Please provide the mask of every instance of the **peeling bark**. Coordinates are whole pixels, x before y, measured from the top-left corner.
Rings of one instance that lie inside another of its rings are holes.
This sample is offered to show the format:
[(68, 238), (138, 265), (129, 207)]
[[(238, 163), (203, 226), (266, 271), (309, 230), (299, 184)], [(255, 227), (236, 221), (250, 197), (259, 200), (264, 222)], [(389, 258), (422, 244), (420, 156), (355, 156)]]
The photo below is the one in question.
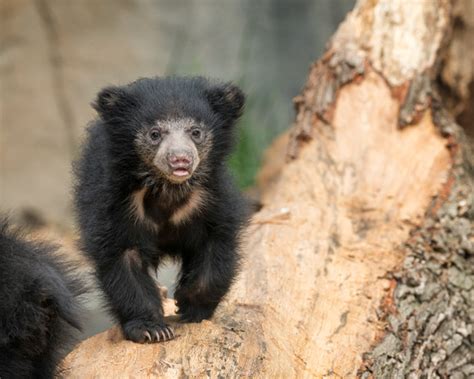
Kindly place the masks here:
[(336, 33), (322, 59), (312, 66), (305, 89), (295, 100), (297, 116), (290, 133), (281, 137), (270, 151), (260, 177), (262, 209), (253, 217), (244, 248), (245, 264), (239, 279), (213, 319), (200, 324), (176, 325), (180, 338), (163, 344), (142, 346), (123, 340), (116, 328), (85, 341), (65, 359), (64, 375), (72, 378), (93, 377), (97, 375), (151, 377), (355, 377), (469, 377), (472, 373), (473, 236), (472, 171), (467, 164), (467, 147), (464, 136), (445, 109), (433, 83), (440, 68), (440, 55), (451, 28), (452, 4), (446, 0), (409, 2), (405, 1), (361, 1)]
[[(412, 230), (410, 238), (405, 245), (406, 256), (402, 268), (392, 275), (397, 284), (393, 297), (393, 305), (391, 310), (380, 315), (387, 323), (387, 334), (379, 345), (373, 350), (365, 355), (365, 366), (359, 373), (362, 378), (372, 377), (379, 378), (471, 378), (474, 374), (474, 232), (473, 228), (474, 212), (474, 187), (473, 164), (474, 156), (469, 147), (465, 146), (465, 154), (457, 155), (457, 161), (451, 177), (444, 189), (433, 201), (427, 213), (423, 226)], [(451, 125), (451, 129), (457, 130), (456, 140), (465, 140), (457, 125)], [(436, 119), (446, 121), (445, 117)]]

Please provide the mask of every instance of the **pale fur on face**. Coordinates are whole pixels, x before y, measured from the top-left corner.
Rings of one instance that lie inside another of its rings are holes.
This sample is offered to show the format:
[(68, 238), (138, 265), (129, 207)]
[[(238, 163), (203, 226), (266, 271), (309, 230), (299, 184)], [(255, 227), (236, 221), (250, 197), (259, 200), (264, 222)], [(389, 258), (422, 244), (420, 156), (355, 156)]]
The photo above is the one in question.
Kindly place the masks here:
[[(162, 138), (158, 145), (153, 145), (149, 140), (148, 134), (149, 130), (145, 129), (139, 133), (135, 140), (135, 144), (141, 157), (147, 164), (155, 169), (159, 175), (174, 183), (179, 183), (188, 179), (188, 177), (182, 179), (173, 176), (170, 168), (168, 164), (168, 154), (174, 151), (180, 151), (184, 152), (192, 158), (193, 163), (190, 172), (192, 177), (192, 175), (200, 163), (207, 155), (212, 143), (212, 136), (203, 125), (190, 118), (162, 120), (156, 122), (154, 127), (160, 130)], [(204, 135), (203, 141), (197, 146), (189, 134), (193, 128), (199, 128)]]

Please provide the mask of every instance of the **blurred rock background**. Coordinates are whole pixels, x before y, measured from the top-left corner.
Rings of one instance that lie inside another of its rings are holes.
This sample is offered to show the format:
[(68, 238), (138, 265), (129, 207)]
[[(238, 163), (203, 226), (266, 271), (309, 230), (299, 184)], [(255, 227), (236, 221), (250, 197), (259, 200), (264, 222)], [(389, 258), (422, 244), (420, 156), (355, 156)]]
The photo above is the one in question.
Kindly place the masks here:
[(95, 115), (89, 104), (99, 89), (108, 84), (125, 83), (142, 76), (181, 74), (199, 74), (238, 82), (249, 95), (247, 112), (242, 122), (241, 144), (231, 162), (239, 182), (243, 187), (251, 185), (262, 151), (274, 136), (289, 126), (293, 115), (291, 100), (299, 91), (304, 82), (310, 63), (321, 54), (327, 40), (354, 3), (349, 0), (75, 0), (0, 0), (0, 209), (10, 211), (32, 222), (44, 221), (70, 228), (73, 224), (70, 193), (71, 181), (70, 166), (79, 149), (85, 126)]
[[(126, 83), (142, 76), (182, 74), (197, 74), (238, 82), (248, 95), (247, 110), (241, 122), (240, 144), (231, 161), (237, 181), (244, 188), (251, 186), (263, 151), (272, 139), (291, 124), (293, 116), (292, 98), (298, 94), (305, 81), (309, 66), (323, 51), (327, 40), (354, 4), (352, 0), (50, 0), (0, 0), (0, 210), (9, 212), (14, 220), (36, 227), (41, 225), (41, 237), (57, 240), (69, 250), (74, 250), (73, 216), (71, 206), (71, 163), (78, 154), (85, 127), (96, 115), (89, 105), (100, 88), (110, 84)], [(98, 294), (93, 294), (86, 304), (89, 310), (84, 337), (105, 329), (111, 322), (101, 308)], [(160, 274), (160, 281), (171, 289), (177, 268), (164, 268)]]

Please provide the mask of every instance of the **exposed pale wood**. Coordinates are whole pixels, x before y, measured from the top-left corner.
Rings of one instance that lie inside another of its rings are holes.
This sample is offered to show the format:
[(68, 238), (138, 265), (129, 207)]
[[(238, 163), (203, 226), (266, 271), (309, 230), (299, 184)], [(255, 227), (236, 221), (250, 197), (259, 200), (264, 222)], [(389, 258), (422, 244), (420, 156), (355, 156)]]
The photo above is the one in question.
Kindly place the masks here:
[[(271, 151), (261, 178), (263, 208), (255, 215), (249, 228), (243, 250), (245, 262), (240, 278), (212, 321), (197, 324), (177, 325), (178, 339), (155, 345), (138, 345), (122, 340), (116, 329), (107, 331), (84, 342), (65, 359), (64, 375), (71, 378), (109, 377), (262, 377), (354, 377), (363, 363), (364, 357), (384, 336), (387, 324), (380, 314), (394, 309), (392, 296), (396, 283), (390, 273), (400, 268), (406, 253), (404, 245), (414, 230), (425, 222), (427, 211), (448, 197), (453, 179), (453, 162), (458, 159), (457, 149), (448, 149), (447, 142), (436, 125), (429, 78), (449, 24), (450, 5), (448, 1), (415, 2), (387, 1), (360, 1), (336, 34), (323, 58), (313, 66), (303, 93), (296, 99), (297, 117), (290, 134), (281, 138)], [(457, 137), (453, 135), (448, 141), (454, 147)], [(276, 165), (271, 156), (280, 156)]]

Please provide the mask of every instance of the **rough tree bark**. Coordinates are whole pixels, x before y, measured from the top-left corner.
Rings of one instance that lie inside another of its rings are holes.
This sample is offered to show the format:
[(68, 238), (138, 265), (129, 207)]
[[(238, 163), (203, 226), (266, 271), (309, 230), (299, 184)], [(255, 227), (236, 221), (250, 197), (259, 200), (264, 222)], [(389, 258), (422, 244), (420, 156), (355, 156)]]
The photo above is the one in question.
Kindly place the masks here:
[(473, 269), (474, 239), (472, 223), (474, 213), (472, 172), (467, 169), (470, 155), (462, 132), (444, 109), (435, 87), (452, 26), (452, 3), (446, 0), (418, 1), (365, 1), (361, 0), (339, 28), (323, 57), (312, 66), (306, 86), (295, 100), (297, 116), (290, 133), (280, 138), (270, 150), (261, 174), (262, 208), (254, 217), (243, 249), (246, 259), (240, 279), (212, 321), (178, 326), (178, 339), (164, 344), (139, 345), (124, 341), (116, 328), (82, 342), (64, 361), (64, 375), (73, 378), (102, 377), (353, 377), (357, 375), (364, 377), (467, 377), (474, 374), (473, 357), (474, 274)]

